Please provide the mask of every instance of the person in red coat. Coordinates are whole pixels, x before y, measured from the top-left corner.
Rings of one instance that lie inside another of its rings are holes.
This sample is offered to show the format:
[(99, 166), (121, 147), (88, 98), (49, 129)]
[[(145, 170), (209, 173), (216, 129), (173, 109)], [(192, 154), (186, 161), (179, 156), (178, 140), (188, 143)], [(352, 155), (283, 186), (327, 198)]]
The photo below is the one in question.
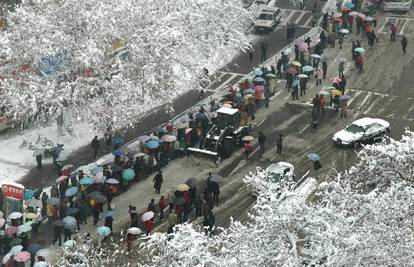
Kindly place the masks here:
[(145, 222), (145, 228), (148, 236), (149, 235), (150, 235), (153, 228), (153, 224), (152, 219), (149, 220)]

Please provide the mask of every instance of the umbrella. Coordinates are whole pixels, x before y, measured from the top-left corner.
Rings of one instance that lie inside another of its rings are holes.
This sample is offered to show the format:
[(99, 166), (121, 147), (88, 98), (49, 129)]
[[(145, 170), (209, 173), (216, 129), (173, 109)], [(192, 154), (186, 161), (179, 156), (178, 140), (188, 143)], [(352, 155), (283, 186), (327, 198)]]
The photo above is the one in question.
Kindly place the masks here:
[(313, 67), (309, 65), (305, 65), (307, 66), (303, 66), (302, 69), (303, 72), (309, 72), (313, 71)]
[(141, 217), (142, 221), (145, 222), (153, 218), (154, 216), (154, 212), (152, 211), (148, 211), (144, 213)]
[(97, 166), (91, 169), (91, 174), (96, 175), (98, 173), (103, 172), (103, 167), (101, 166)]
[(228, 90), (228, 92), (232, 93), (236, 93), (237, 90), (236, 89), (234, 86), (230, 86)]
[(113, 216), (113, 212), (110, 210), (109, 210), (105, 212), (105, 217), (112, 217)]
[(24, 233), (28, 232), (32, 230), (32, 227), (30, 225), (24, 224), (23, 225), (19, 225), (18, 228), (17, 234), (18, 232), (18, 234), (23, 233)]
[(294, 75), (298, 74), (298, 71), (294, 68), (289, 68), (289, 70), (288, 68), (286, 72), (289, 74), (293, 74)]
[(71, 179), (75, 178), (82, 172), (78, 171), (75, 171), (71, 173), (69, 177)]
[(121, 145), (125, 143), (124, 139), (120, 137), (114, 137), (112, 140), (112, 144), (116, 144)]
[(13, 212), (7, 217), (10, 219), (17, 219), (22, 217), (24, 215), (20, 212)]
[(40, 256), (46, 259), (48, 259), (50, 254), (50, 250), (48, 249), (42, 249), (36, 252), (36, 257)]
[(127, 232), (128, 234), (135, 235), (140, 235), (142, 233), (141, 229), (140, 229), (136, 227), (132, 227), (128, 229)]
[(32, 220), (28, 220), (30, 221), (27, 221), (23, 224), (30, 226), (31, 226), (36, 222)]
[(149, 149), (153, 149), (158, 148), (160, 144), (158, 140), (149, 140), (151, 141), (147, 141), (145, 144), (145, 148), (146, 147)]
[(111, 178), (107, 180), (106, 179), (105, 183), (112, 184), (119, 184), (119, 181), (117, 179)]
[(343, 19), (338, 17), (334, 19), (334, 21), (339, 23), (343, 23)]
[(104, 156), (95, 162), (97, 163), (95, 164), (102, 166), (110, 164), (113, 162), (114, 162), (115, 156), (112, 154), (108, 154)]
[[(4, 226), (5, 222), (5, 219), (4, 218), (0, 218), (0, 228)], [(0, 234), (0, 236), (1, 236), (1, 235)]]
[(265, 79), (261, 78), (263, 77), (258, 76), (254, 78), (253, 81), (253, 82), (258, 83), (266, 82), (265, 81)]
[(197, 184), (197, 180), (194, 178), (190, 178), (184, 183), (191, 187), (195, 186)]
[(356, 11), (352, 11), (348, 14), (351, 16), (357, 16), (358, 14), (358, 12)]
[(76, 171), (81, 171), (85, 174), (90, 174), (90, 170), (89, 166), (85, 165), (78, 167)]
[(41, 201), (37, 199), (29, 199), (25, 201), (25, 205), (31, 207), (35, 208), (37, 207), (41, 207), (43, 206)]
[(91, 176), (86, 176), (80, 180), (79, 183), (82, 185), (91, 185), (93, 182), (93, 180)]
[(266, 74), (266, 78), (276, 78), (277, 76), (271, 73), (267, 73), (269, 74)]
[(346, 94), (344, 95), (339, 97), (339, 100), (344, 101), (346, 101), (350, 99), (350, 95)]
[(35, 267), (48, 267), (48, 263), (44, 261), (40, 261), (36, 263), (32, 266)]
[(74, 167), (74, 165), (70, 164), (68, 164), (64, 166), (60, 169), (63, 171)]
[(248, 136), (245, 136), (240, 140), (245, 141), (251, 141), (255, 139), (253, 136), (252, 136), (246, 135)]
[(105, 226), (101, 226), (97, 228), (97, 234), (102, 235), (100, 236), (105, 236), (105, 237), (111, 234), (111, 231), (109, 227)]
[(93, 199), (97, 200), (95, 201), (102, 204), (106, 202), (107, 202), (107, 198), (101, 194), (102, 195), (98, 195), (93, 198)]
[(69, 208), (66, 210), (66, 214), (70, 216), (78, 213), (79, 211), (79, 209), (77, 208), (71, 207), (73, 208)]
[(305, 74), (300, 74), (296, 76), (299, 78), (309, 78), (309, 76)]
[(338, 61), (339, 63), (343, 63), (349, 61), (345, 58), (342, 57), (338, 59)]
[(90, 193), (89, 192), (88, 197), (93, 199), (97, 197), (103, 196), (102, 193), (101, 193), (98, 191), (94, 191)]
[(2, 263), (5, 264), (8, 262), (13, 255), (10, 254), (12, 253), (7, 253), (3, 258)]
[[(71, 187), (67, 189), (65, 193), (66, 198), (67, 197), (71, 197), (77, 194), (78, 190), (78, 188), (76, 187)], [(86, 177), (82, 179), (82, 180), (86, 178)]]
[(115, 150), (111, 153), (115, 156), (118, 156), (119, 157), (123, 155), (124, 155), (124, 151), (121, 149), (117, 149)]
[(64, 242), (64, 246), (71, 247), (75, 245), (76, 243), (76, 241), (74, 240), (66, 240), (68, 241)]
[(38, 244), (34, 243), (33, 243), (29, 245), (27, 249), (28, 252), (34, 255), (34, 254), (42, 248), (43, 247)]
[(315, 153), (311, 153), (307, 155), (308, 159), (312, 161), (319, 161), (320, 159), (319, 155), (318, 155)]
[(187, 127), (189, 125), (185, 122), (179, 122), (177, 123), (173, 126), (177, 129), (182, 129)]
[(146, 135), (142, 135), (141, 137), (140, 135), (137, 139), (142, 142), (145, 142), (151, 139), (150, 136)]
[(22, 243), (22, 239), (20, 238), (14, 238), (9, 244), (10, 246), (14, 246), (21, 245)]
[(341, 79), (338, 77), (333, 77), (328, 80), (333, 83), (337, 83), (341, 82)]
[(4, 214), (0, 209), (0, 217), (3, 217), (4, 215)]
[(358, 13), (357, 16), (361, 18), (362, 20), (366, 20), (367, 16), (366, 15), (362, 13)]
[(133, 155), (134, 158), (139, 158), (146, 155), (145, 153), (139, 152)]
[(23, 250), (23, 246), (21, 245), (15, 245), (17, 246), (13, 246), (10, 250), (9, 253), (13, 256), (17, 254)]
[(186, 184), (180, 184), (175, 187), (175, 188), (177, 191), (184, 192), (189, 190), (191, 188)]
[[(341, 8), (341, 12), (345, 13), (348, 12), (352, 11), (352, 9), (346, 7), (342, 7), (344, 8)], [(342, 14), (341, 15), (342, 17)]]
[(358, 47), (353, 50), (356, 52), (362, 53), (365, 52), (365, 49), (361, 47)]
[(322, 95), (328, 96), (331, 94), (329, 92), (325, 91), (321, 91), (317, 94)]
[(205, 114), (201, 112), (199, 112), (195, 114), (195, 117), (198, 119), (204, 119), (205, 118)]
[(183, 205), (185, 202), (185, 200), (181, 197), (176, 199), (175, 200), (175, 205)]
[(294, 42), (297, 46), (298, 45), (304, 42), (305, 41), (301, 38), (297, 38)]
[(340, 29), (339, 32), (344, 34), (348, 34), (351, 32), (347, 29)]
[(10, 237), (11, 236), (12, 236), (16, 233), (17, 233), (18, 228), (15, 226), (10, 226), (6, 228), (5, 231), (6, 235)]
[(63, 181), (69, 177), (67, 176), (63, 175), (61, 176), (56, 179), (56, 183), (58, 183), (62, 181)]
[(58, 159), (57, 157), (55, 161), (59, 162), (67, 160), (66, 159), (66, 157), (64, 156), (59, 156)]
[(46, 202), (48, 203), (46, 204), (54, 205), (58, 205), (60, 203), (60, 199), (55, 197), (50, 197), (52, 198), (48, 198)]
[(308, 47), (309, 47), (307, 43), (303, 42), (304, 43), (300, 43), (298, 47), (300, 51), (305, 52), (303, 51), (307, 51)]
[(163, 135), (161, 139), (165, 142), (175, 142), (177, 139), (177, 137), (173, 135)]
[(135, 173), (133, 169), (124, 169), (122, 173), (122, 176), (123, 180), (128, 181), (130, 181), (134, 179), (135, 175)]
[(255, 69), (254, 71), (254, 75), (257, 76), (262, 76), (263, 74), (263, 72), (259, 69)]
[(311, 56), (312, 58), (316, 58), (320, 59), (322, 57), (320, 55), (316, 54), (312, 54)]
[[(185, 130), (185, 134), (187, 134), (192, 131), (192, 128), (188, 128)], [(239, 97), (238, 95), (237, 97)]]
[(301, 67), (303, 65), (301, 63), (297, 61), (293, 61), (291, 64), (295, 66)]
[(224, 181), (224, 177), (221, 176), (217, 174), (213, 174), (210, 178), (210, 181), (219, 183), (220, 182)]
[(30, 189), (26, 189), (24, 193), (24, 199), (27, 200), (31, 199), (33, 197), (34, 191)]
[(355, 7), (355, 5), (351, 2), (349, 2), (345, 4), (344, 7), (351, 9)]
[(31, 257), (29, 252), (25, 251), (22, 251), (20, 252), (14, 256), (14, 261), (19, 262), (25, 262), (29, 260), (30, 258)]
[(55, 220), (53, 223), (54, 226), (64, 226), (64, 222), (61, 220)]
[(77, 222), (75, 218), (71, 216), (67, 216), (63, 218), (63, 221), (65, 225), (75, 225), (76, 227)]
[(253, 88), (248, 88), (244, 90), (244, 94), (253, 94), (255, 92)]
[(342, 92), (336, 89), (331, 90), (329, 91), (334, 95), (341, 96), (342, 94)]
[(375, 20), (373, 17), (369, 16), (367, 16), (366, 19), (366, 21), (370, 22), (371, 21)]

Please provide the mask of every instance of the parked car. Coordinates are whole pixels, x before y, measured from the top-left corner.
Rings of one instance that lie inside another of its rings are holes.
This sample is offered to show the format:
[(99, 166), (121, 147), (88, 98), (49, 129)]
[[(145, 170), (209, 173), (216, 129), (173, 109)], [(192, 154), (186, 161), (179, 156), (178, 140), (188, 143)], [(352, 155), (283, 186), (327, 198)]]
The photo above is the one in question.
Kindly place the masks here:
[(370, 143), (374, 142), (379, 141), (390, 131), (390, 124), (386, 121), (382, 119), (365, 117), (355, 121), (344, 129), (334, 134), (333, 138), (332, 138), (336, 145), (341, 146), (358, 148), (361, 144), (366, 143)]
[(264, 6), (261, 10), (259, 15), (255, 22), (254, 23), (254, 27), (256, 31), (264, 31), (264, 32), (273, 30), (280, 21), (282, 17), (282, 13), (280, 9), (271, 7)]
[(275, 182), (279, 182), (281, 178), (288, 178), (290, 179), (294, 177), (294, 167), (292, 164), (285, 162), (277, 162), (279, 163), (274, 163), (267, 167), (266, 172), (267, 173), (269, 178), (273, 180)]

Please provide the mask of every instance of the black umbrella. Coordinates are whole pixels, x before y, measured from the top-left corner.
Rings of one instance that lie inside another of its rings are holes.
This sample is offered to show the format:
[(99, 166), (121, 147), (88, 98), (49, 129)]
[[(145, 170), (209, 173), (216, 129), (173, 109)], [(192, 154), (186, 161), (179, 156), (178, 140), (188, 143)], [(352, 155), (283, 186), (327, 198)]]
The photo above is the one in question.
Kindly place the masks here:
[(103, 196), (101, 195), (103, 194), (98, 191), (94, 191), (88, 194), (89, 199), (90, 198), (95, 198), (96, 196), (100, 197), (98, 196)]
[(53, 223), (54, 226), (63, 226), (64, 224), (65, 223), (61, 220), (55, 220)]
[(60, 199), (55, 197), (50, 197), (52, 198), (48, 198), (46, 202), (48, 203), (46, 204), (54, 205), (58, 205), (60, 203)]
[(66, 211), (66, 215), (71, 215), (75, 214), (79, 212), (79, 209), (77, 208), (68, 208)]
[(193, 187), (197, 184), (197, 180), (194, 178), (190, 178), (184, 183), (191, 187)]
[(38, 245), (40, 244), (33, 243), (32, 244), (31, 243), (27, 249), (28, 252), (33, 255), (38, 251), (43, 248), (41, 247), (43, 246)]
[(219, 183), (220, 182), (224, 181), (224, 178), (221, 176), (217, 174), (213, 174), (210, 179), (210, 181)]
[(107, 202), (107, 198), (104, 196), (102, 195), (98, 196), (98, 195), (93, 198), (93, 199), (97, 200), (95, 201), (102, 204), (106, 202)]

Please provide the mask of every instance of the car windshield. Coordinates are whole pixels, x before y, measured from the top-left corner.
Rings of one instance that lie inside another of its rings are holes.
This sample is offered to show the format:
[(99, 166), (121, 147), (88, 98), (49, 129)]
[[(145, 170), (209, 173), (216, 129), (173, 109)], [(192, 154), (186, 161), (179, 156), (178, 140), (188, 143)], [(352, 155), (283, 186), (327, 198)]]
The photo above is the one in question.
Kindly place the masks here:
[(273, 15), (271, 14), (259, 14), (261, 15), (257, 18), (260, 20), (273, 20)]
[(352, 124), (350, 125), (346, 128), (346, 131), (353, 133), (355, 133), (364, 132), (364, 128), (363, 127)]

